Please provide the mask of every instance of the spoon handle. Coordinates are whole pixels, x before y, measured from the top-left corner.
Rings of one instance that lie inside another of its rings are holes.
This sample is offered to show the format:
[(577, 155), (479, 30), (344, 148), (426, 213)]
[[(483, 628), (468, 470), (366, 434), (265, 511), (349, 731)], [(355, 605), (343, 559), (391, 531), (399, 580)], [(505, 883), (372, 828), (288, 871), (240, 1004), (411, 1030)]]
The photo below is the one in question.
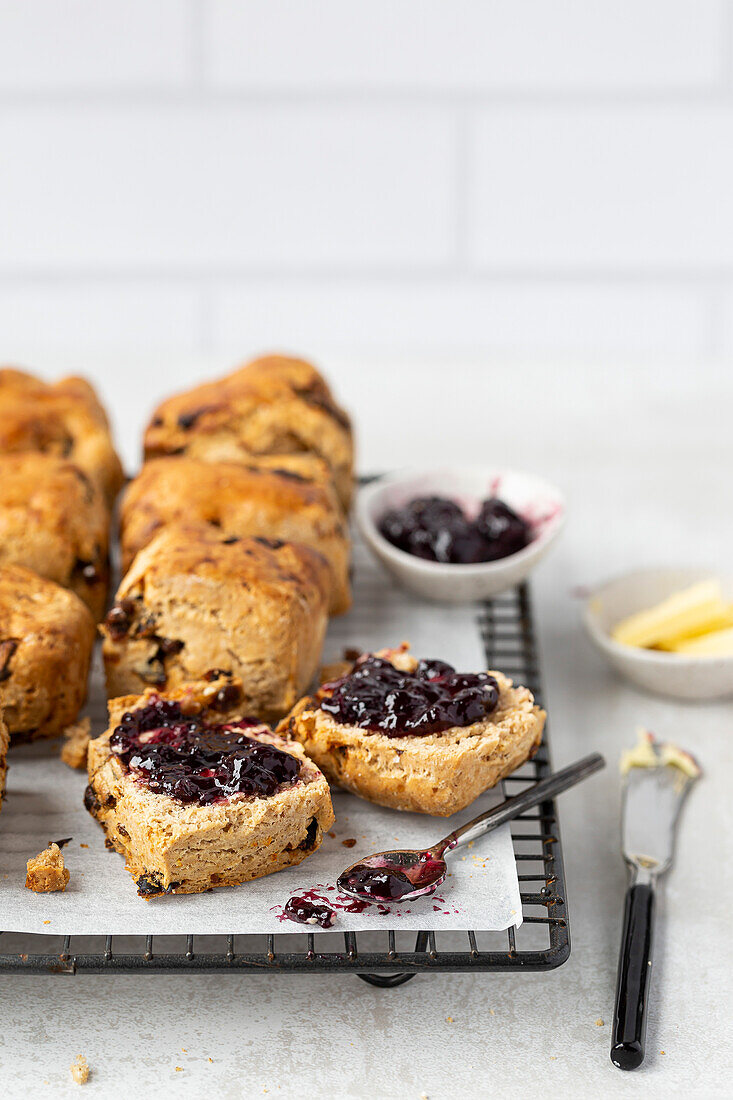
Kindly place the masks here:
[(528, 809), (545, 800), (553, 797), (606, 766), (602, 754), (593, 753), (542, 780), (457, 829), (435, 845), (431, 850), (436, 856), (441, 856), (444, 852), (461, 846), (513, 819)]

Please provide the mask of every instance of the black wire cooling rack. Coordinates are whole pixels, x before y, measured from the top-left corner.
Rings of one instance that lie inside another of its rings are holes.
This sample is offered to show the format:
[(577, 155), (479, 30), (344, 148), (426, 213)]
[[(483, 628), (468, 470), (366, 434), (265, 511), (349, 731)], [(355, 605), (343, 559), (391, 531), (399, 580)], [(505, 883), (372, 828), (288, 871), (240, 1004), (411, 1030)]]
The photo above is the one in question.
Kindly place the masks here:
[[(417, 974), (439, 971), (541, 971), (559, 966), (569, 957), (570, 945), (561, 844), (554, 801), (548, 801), (514, 821), (511, 826), (523, 908), (523, 925), (503, 932), (426, 932), (380, 931), (365, 933), (343, 933), (207, 936), (53, 936), (0, 932), (0, 971), (53, 974), (143, 972), (238, 972), (251, 971), (352, 973), (377, 986), (397, 986)], [(529, 687), (539, 702), (543, 699), (529, 588), (524, 586), (477, 606), (477, 624), (485, 649), (488, 668), (496, 668)], [(551, 772), (547, 733), (536, 757), (504, 781), (512, 795)]]

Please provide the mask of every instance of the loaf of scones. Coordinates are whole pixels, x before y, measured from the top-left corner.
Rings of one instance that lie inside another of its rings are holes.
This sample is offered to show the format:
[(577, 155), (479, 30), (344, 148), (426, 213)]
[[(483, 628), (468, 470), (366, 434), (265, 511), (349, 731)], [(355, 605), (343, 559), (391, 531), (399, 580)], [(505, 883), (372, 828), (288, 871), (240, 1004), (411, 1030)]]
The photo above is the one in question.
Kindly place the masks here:
[(84, 379), (72, 377), (55, 384), (48, 384), (24, 372), (7, 368), (0, 371), (0, 454), (28, 452), (38, 452), (66, 459), (79, 467), (101, 488), (107, 502), (111, 505), (124, 480), (120, 461), (113, 446), (107, 417), (91, 385)]
[(246, 712), (265, 719), (282, 716), (306, 689), (317, 668), (327, 622), (332, 570), (322, 555), (308, 546), (266, 539), (230, 537), (209, 526), (173, 524), (164, 527), (139, 554), (124, 578), (102, 628), (108, 697), (141, 693), (148, 685), (167, 690), (200, 678), (212, 669), (228, 671), (242, 680)]
[(318, 765), (330, 781), (373, 803), (402, 810), (446, 817), (461, 810), (532, 756), (540, 745), (546, 716), (525, 687), (516, 686), (500, 672), (460, 674), (441, 661), (416, 661), (405, 646), (362, 656), (337, 680), (325, 683), (315, 695), (301, 699), (276, 731), (301, 743), (308, 757)]
[(2, 715), (2, 710), (0, 707), (0, 811), (2, 808), (2, 804), (5, 792), (7, 771), (7, 753), (9, 745), (9, 733)]
[(211, 680), (193, 683), (163, 695), (149, 689), (143, 695), (110, 700), (108, 731), (90, 742), (85, 806), (104, 828), (107, 845), (121, 853), (142, 897), (201, 892), (215, 887), (239, 884), (299, 863), (317, 850), (334, 819), (327, 780), (296, 743), (285, 741), (263, 725), (242, 717), (243, 688), (237, 679), (215, 674)]
[(22, 566), (0, 566), (0, 708), (11, 737), (16, 740), (56, 736), (75, 720), (86, 698), (87, 682), (95, 633), (94, 621), (88, 609), (78, 596)]
[(349, 542), (346, 522), (332, 486), (304, 480), (289, 470), (231, 463), (211, 463), (186, 457), (151, 460), (125, 490), (120, 515), (120, 531), (123, 572), (128, 569), (137, 553), (146, 546), (158, 531), (171, 522), (205, 523), (224, 536), (260, 536), (310, 545), (327, 559), (332, 575), (329, 610), (331, 614), (342, 614), (350, 607)]
[(145, 458), (184, 454), (206, 460), (247, 462), (252, 454), (298, 454), (304, 452), (321, 457), (329, 466), (339, 498), (348, 510), (353, 491), (353, 441), (349, 417), (336, 403), (328, 386), (316, 369), (305, 361), (277, 356), (269, 356), (252, 362), (220, 380), (204, 384), (166, 400), (156, 409), (145, 435)]
[(50, 454), (28, 453), (0, 455), (0, 565), (15, 564), (22, 565), (74, 592), (85, 602), (97, 621), (104, 612), (109, 576), (108, 551), (109, 514), (101, 489), (87, 474), (76, 465)]

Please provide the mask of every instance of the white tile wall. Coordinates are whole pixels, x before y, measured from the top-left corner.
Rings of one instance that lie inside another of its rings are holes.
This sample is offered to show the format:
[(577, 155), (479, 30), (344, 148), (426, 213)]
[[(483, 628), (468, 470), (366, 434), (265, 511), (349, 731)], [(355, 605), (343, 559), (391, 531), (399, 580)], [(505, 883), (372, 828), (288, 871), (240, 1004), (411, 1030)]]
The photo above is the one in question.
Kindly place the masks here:
[(240, 356), (276, 344), (311, 353), (515, 360), (711, 361), (733, 353), (733, 7), (730, 0), (385, 0), (300, 4), (278, 0), (64, 0), (0, 0), (0, 359), (124, 350), (134, 368), (143, 351)]
[(481, 91), (487, 89), (710, 88), (719, 77), (722, 61), (720, 37), (721, 0), (618, 0), (614, 3), (583, 0), (380, 0), (358, 3), (341, 0), (322, 0), (317, 4), (295, 4), (288, 0), (211, 0), (207, 22), (206, 69), (213, 84), (248, 89), (404, 89)]

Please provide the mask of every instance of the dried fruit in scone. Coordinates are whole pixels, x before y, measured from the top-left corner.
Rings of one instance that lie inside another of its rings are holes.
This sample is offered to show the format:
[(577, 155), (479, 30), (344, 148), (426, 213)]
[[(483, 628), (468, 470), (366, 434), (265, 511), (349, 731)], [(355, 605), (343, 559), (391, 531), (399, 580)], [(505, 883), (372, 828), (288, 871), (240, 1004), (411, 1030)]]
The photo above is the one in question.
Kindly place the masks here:
[(307, 688), (317, 668), (326, 627), (331, 575), (327, 561), (310, 547), (260, 538), (231, 538), (210, 527), (174, 525), (165, 526), (139, 554), (121, 584), (103, 627), (103, 648), (109, 697), (142, 692), (148, 685), (168, 689), (200, 678), (213, 669), (223, 670), (242, 679), (247, 712), (265, 719), (282, 716)]
[(108, 844), (121, 853), (142, 897), (199, 892), (218, 886), (235, 885), (297, 864), (316, 851), (334, 820), (328, 782), (299, 746), (278, 736), (269, 727), (242, 716), (241, 681), (222, 676), (163, 694), (149, 690), (141, 696), (110, 700), (110, 728), (90, 744), (88, 760), (89, 783), (84, 805), (105, 829)]
[(7, 752), (9, 745), (9, 735), (7, 727), (2, 716), (2, 710), (0, 707), (0, 811), (2, 808), (2, 804), (5, 792), (7, 772)]
[(70, 872), (66, 869), (63, 855), (57, 843), (51, 843), (48, 848), (27, 861), (27, 874), (25, 884), (26, 888), (38, 893), (57, 892), (63, 892), (66, 888), (70, 879)]
[(84, 378), (68, 378), (51, 385), (27, 373), (7, 368), (0, 370), (0, 453), (40, 452), (66, 459), (78, 466), (100, 486), (108, 504), (112, 503), (124, 480), (121, 464), (114, 448), (106, 415), (92, 387)]
[(21, 566), (0, 566), (0, 706), (12, 740), (55, 737), (75, 720), (86, 698), (88, 676), (95, 634), (95, 625), (87, 606), (73, 593)]
[(184, 457), (150, 460), (125, 490), (120, 511), (122, 567), (126, 572), (137, 553), (167, 524), (181, 521), (209, 524), (219, 535), (230, 537), (259, 536), (309, 545), (324, 555), (331, 567), (332, 579), (329, 610), (331, 614), (341, 614), (350, 607), (349, 558), (349, 536), (343, 512), (331, 485), (305, 480), (291, 470), (262, 467), (254, 459), (252, 464), (208, 462)]
[(541, 742), (545, 716), (526, 687), (516, 686), (499, 672), (461, 674), (443, 661), (416, 660), (404, 646), (361, 656), (346, 675), (323, 685), (314, 696), (302, 699), (278, 727), (278, 732), (297, 739), (330, 781), (370, 801), (396, 809), (446, 816), (461, 810), (532, 756)]
[(286, 454), (311, 453), (324, 459), (330, 468), (339, 498), (345, 508), (349, 507), (353, 491), (353, 441), (349, 418), (337, 404), (325, 380), (312, 365), (302, 360), (273, 355), (253, 361), (225, 377), (166, 399), (156, 410), (145, 433), (145, 458), (185, 454), (207, 460), (247, 461), (251, 454)]
[(101, 489), (82, 469), (70, 462), (50, 454), (27, 452), (0, 456), (0, 565), (13, 564), (22, 565), (74, 592), (84, 601), (97, 621), (103, 615), (109, 576), (108, 545), (109, 512)]

